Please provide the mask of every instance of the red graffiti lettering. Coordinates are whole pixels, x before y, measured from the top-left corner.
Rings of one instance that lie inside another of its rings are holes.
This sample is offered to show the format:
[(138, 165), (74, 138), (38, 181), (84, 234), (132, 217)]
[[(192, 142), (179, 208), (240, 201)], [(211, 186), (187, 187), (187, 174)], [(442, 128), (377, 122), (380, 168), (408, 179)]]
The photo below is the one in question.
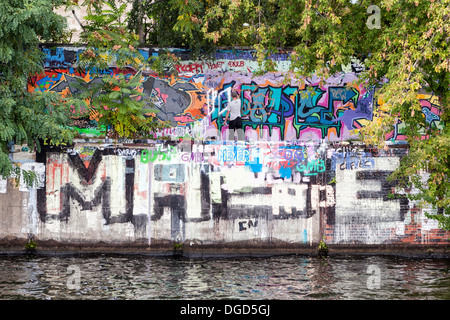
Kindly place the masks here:
[(244, 67), (244, 61), (229, 61), (228, 65), (230, 66), (228, 67)]
[(217, 69), (221, 68), (224, 63), (225, 62), (220, 61), (215, 63), (210, 62), (206, 62), (207, 65), (209, 69)]
[(186, 72), (197, 73), (203, 73), (203, 68), (201, 64), (197, 63), (192, 63), (190, 64), (182, 64), (176, 65), (176, 66), (178, 73)]

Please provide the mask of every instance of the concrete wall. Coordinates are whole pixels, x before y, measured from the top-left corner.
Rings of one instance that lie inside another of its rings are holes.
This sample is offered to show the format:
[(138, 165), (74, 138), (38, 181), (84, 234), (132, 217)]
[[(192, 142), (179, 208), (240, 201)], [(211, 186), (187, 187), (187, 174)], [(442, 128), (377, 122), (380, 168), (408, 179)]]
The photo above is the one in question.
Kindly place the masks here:
[(387, 197), (395, 188), (395, 184), (386, 180), (387, 175), (394, 170), (404, 149), (371, 150), (353, 143), (301, 142), (244, 142), (210, 141), (196, 144), (191, 139), (179, 142), (151, 143), (131, 146), (78, 143), (67, 149), (55, 149), (48, 146), (33, 162), (27, 162), (22, 165), (39, 172), (42, 180), (38, 188), (15, 187), (12, 181), (3, 181), (0, 196), (1, 218), (0, 239), (25, 238), (32, 233), (39, 242), (66, 243), (85, 245), (154, 246), (179, 242), (192, 245), (245, 245), (279, 245), (289, 247), (315, 246), (323, 237), (328, 244), (448, 244), (450, 233), (439, 230), (435, 221), (427, 220), (422, 212), (404, 197), (393, 199)]
[[(64, 148), (54, 148), (47, 144), (40, 154), (29, 153), (25, 146), (15, 146), (10, 158), (39, 173), (40, 181), (36, 187), (28, 188), (21, 183), (16, 188), (12, 181), (0, 181), (0, 240), (24, 239), (31, 233), (42, 244), (69, 244), (89, 246), (112, 245), (150, 248), (180, 242), (195, 246), (293, 247), (314, 247), (323, 238), (329, 245), (390, 245), (406, 243), (412, 245), (449, 244), (449, 233), (439, 229), (435, 220), (427, 220), (421, 209), (403, 196), (392, 199), (387, 196), (395, 190), (395, 183), (386, 180), (406, 151), (400, 122), (385, 134), (390, 146), (383, 150), (371, 149), (352, 141), (353, 131), (369, 121), (378, 121), (372, 112), (378, 102), (373, 99), (374, 89), (361, 85), (346, 85), (358, 77), (359, 67), (353, 65), (321, 84), (318, 79), (297, 79), (288, 73), (289, 52), (280, 52), (273, 55), (279, 71), (256, 77), (257, 63), (250, 50), (217, 50), (214, 61), (191, 61), (188, 50), (170, 49), (180, 58), (179, 77), (160, 77), (147, 70), (142, 81), (142, 90), (159, 108), (158, 119), (171, 121), (172, 127), (155, 135), (155, 139), (112, 144), (99, 137), (95, 111), (73, 120), (73, 127), (85, 137)], [(30, 80), (29, 91), (48, 90), (69, 94), (73, 89), (71, 85), (77, 78), (87, 83), (100, 80), (98, 75), (78, 74), (73, 67), (81, 48), (59, 47), (46, 49), (45, 73)], [(228, 141), (228, 128), (221, 113), (228, 103), (231, 88), (238, 91), (241, 97), (245, 139), (235, 142)], [(422, 110), (430, 125), (440, 125), (439, 108), (433, 95), (420, 95)], [(141, 49), (145, 57), (159, 54), (157, 49)], [(103, 73), (115, 74), (118, 70), (111, 68)], [(131, 77), (136, 71), (128, 70)]]

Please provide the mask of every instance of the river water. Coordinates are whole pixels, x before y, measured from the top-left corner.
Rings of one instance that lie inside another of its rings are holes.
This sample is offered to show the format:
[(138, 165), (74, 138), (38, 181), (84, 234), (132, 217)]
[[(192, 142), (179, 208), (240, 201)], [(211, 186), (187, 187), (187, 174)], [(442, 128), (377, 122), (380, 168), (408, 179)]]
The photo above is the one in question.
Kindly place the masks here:
[(317, 299), (326, 300), (429, 300), (450, 300), (450, 259), (419, 259), (379, 256), (331, 256), (325, 258), (293, 255), (258, 258), (189, 259), (179, 258), (160, 258), (130, 255), (97, 255), (89, 256), (0, 256), (0, 299), (5, 300), (35, 299), (40, 300), (109, 300), (113, 299), (128, 300), (182, 300), (225, 299), (248, 300), (272, 300), (276, 299), (291, 300)]

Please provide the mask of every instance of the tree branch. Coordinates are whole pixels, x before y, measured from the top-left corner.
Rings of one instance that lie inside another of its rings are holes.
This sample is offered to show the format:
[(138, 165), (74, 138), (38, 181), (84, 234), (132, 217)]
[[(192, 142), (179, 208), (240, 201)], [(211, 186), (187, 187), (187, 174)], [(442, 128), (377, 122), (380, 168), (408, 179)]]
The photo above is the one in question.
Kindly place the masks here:
[(72, 10), (72, 13), (75, 19), (78, 23), (82, 29), (84, 31), (85, 31), (85, 27), (84, 26), (78, 18), (75, 12), (75, 10)]

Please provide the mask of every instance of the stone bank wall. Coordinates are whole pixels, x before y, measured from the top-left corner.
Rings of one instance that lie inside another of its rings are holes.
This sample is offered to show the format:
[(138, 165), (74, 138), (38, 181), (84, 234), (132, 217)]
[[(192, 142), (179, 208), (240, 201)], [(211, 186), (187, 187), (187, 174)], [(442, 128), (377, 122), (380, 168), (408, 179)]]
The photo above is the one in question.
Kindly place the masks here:
[[(291, 250), (315, 248), (322, 238), (328, 245), (439, 245), (448, 246), (450, 233), (439, 229), (436, 221), (427, 219), (422, 211), (404, 196), (393, 198), (387, 196), (395, 191), (395, 184), (386, 178), (396, 167), (405, 149), (397, 145), (381, 150), (369, 149), (361, 145), (349, 142), (332, 142), (208, 141), (198, 142), (188, 139), (177, 141), (143, 141), (131, 145), (79, 142), (68, 148), (58, 149), (48, 146), (32, 159), (23, 160), (22, 167), (35, 170), (41, 180), (36, 187), (28, 188), (21, 182), (17, 188), (12, 180), (0, 182), (0, 240), (26, 239), (31, 233), (41, 247), (69, 245), (94, 248), (103, 246), (140, 248), (144, 251), (162, 247), (171, 248), (177, 242), (189, 247), (267, 249)], [(18, 152), (13, 155), (19, 159), (25, 152)]]

